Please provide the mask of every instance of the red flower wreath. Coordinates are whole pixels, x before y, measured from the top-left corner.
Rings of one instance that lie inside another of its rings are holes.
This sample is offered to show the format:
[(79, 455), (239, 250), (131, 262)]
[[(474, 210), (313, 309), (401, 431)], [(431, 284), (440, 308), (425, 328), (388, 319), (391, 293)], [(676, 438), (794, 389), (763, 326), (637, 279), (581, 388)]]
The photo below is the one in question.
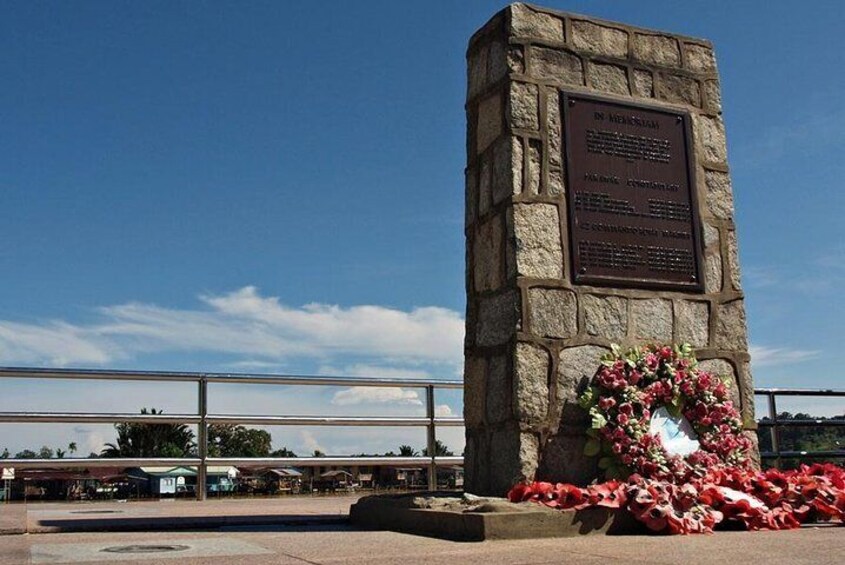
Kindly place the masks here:
[[(677, 347), (646, 346), (623, 353), (617, 346), (605, 357), (589, 388), (580, 397), (579, 404), (590, 413), (592, 423), (584, 454), (592, 456), (604, 453), (599, 463), (609, 478), (625, 478), (632, 473), (655, 479), (665, 479), (671, 482), (682, 482), (694, 476), (702, 476), (706, 469), (722, 463), (743, 468), (749, 466), (751, 442), (744, 434), (741, 416), (729, 398), (729, 382), (700, 369), (690, 346), (685, 344)], [(685, 456), (670, 453), (650, 428), (651, 420), (657, 410), (662, 407), (673, 417), (685, 416), (698, 438), (698, 448)]]
[[(674, 348), (649, 346), (623, 353), (615, 346), (579, 401), (593, 418), (585, 451), (587, 455), (606, 454), (598, 462), (611, 480), (581, 488), (571, 484), (540, 482), (515, 485), (507, 495), (512, 502), (530, 501), (562, 510), (602, 507), (625, 509), (653, 531), (679, 534), (709, 532), (724, 521), (739, 522), (749, 529), (788, 529), (813, 521), (845, 522), (845, 469), (830, 464), (802, 465), (796, 471), (755, 470), (750, 462), (751, 443), (744, 434), (739, 414), (728, 397), (728, 384), (699, 368), (688, 344)], [(687, 436), (685, 455), (668, 451), (659, 434), (651, 433), (651, 419), (662, 407), (678, 419), (683, 414), (698, 437), (698, 446)]]

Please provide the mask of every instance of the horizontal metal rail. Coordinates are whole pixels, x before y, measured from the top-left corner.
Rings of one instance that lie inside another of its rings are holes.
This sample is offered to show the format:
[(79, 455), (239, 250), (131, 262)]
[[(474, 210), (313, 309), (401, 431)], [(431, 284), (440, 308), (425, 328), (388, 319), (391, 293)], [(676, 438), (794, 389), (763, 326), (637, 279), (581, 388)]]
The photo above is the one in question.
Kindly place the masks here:
[[(427, 426), (432, 422), (427, 417), (344, 417), (322, 416), (296, 416), (244, 415), (210, 414), (204, 420), (209, 424), (238, 425), (244, 424), (270, 426)], [(202, 420), (201, 415), (189, 414), (157, 414), (119, 413), (70, 413), (48, 412), (0, 412), (0, 423), (120, 423), (124, 422), (150, 424), (199, 424)], [(463, 418), (434, 418), (435, 424), (439, 426), (463, 426)]]
[[(422, 465), (427, 468), (429, 490), (437, 489), (437, 467), (463, 464), (463, 457), (436, 457), (436, 427), (441, 426), (463, 426), (463, 418), (435, 416), (434, 389), (461, 389), (463, 384), (461, 380), (311, 376), (234, 373), (162, 372), (0, 367), (0, 378), (132, 381), (145, 381), (179, 383), (189, 382), (197, 384), (197, 412), (193, 414), (77, 413), (61, 412), (0, 412), (0, 423), (93, 423), (184, 424), (197, 426), (197, 457), (181, 458), (135, 458), (13, 459), (0, 460), (4, 467), (66, 469), (95, 467), (197, 466), (197, 496), (201, 501), (206, 495), (206, 480), (209, 465), (316, 467), (321, 466), (377, 466)], [(208, 455), (208, 426), (216, 424), (230, 425), (289, 426), (419, 426), (427, 429), (427, 455), (423, 457), (323, 457), (301, 458), (213, 458)], [(386, 387), (425, 388), (426, 417), (377, 417), (285, 415), (215, 414), (208, 412), (209, 383), (225, 385), (238, 384), (299, 386)]]
[(239, 373), (207, 373), (185, 372), (85, 370), (77, 369), (53, 369), (0, 367), (0, 378), (63, 379), (78, 380), (144, 381), (187, 382), (199, 382), (237, 384), (333, 386), (398, 387), (404, 388), (427, 387), (459, 389), (463, 387), (462, 380), (451, 380), (400, 378), (288, 375)]
[[(392, 466), (427, 467), (432, 459), (426, 456), (402, 457), (398, 456), (358, 457), (328, 457), (256, 458), (219, 458), (209, 457), (205, 459), (206, 466), (271, 467), (314, 467), (337, 466), (356, 466), (363, 467)], [(96, 468), (171, 467), (199, 467), (203, 461), (199, 458), (114, 458), (103, 457), (99, 458), (39, 459), (5, 459), (0, 461), (4, 467), (13, 467), (17, 469), (65, 469)], [(446, 456), (435, 458), (435, 463), (438, 467), (463, 465), (463, 457)]]
[[(436, 417), (434, 411), (434, 389), (461, 389), (464, 383), (458, 380), (314, 376), (240, 373), (165, 372), (22, 368), (0, 368), (0, 378), (132, 381), (146, 381), (180, 383), (189, 382), (198, 384), (198, 408), (196, 413), (173, 414), (32, 412), (0, 412), (0, 423), (92, 423), (185, 424), (198, 426), (197, 457), (169, 458), (126, 458), (0, 459), (2, 467), (58, 469), (74, 469), (90, 467), (109, 467), (188, 466), (197, 468), (197, 496), (204, 499), (207, 470), (210, 465), (249, 467), (278, 466), (312, 467), (333, 466), (424, 466), (428, 468), (429, 488), (436, 489), (436, 468), (463, 464), (463, 457), (435, 457), (436, 426), (463, 426), (463, 419), (456, 417)], [(250, 458), (209, 457), (207, 450), (207, 427), (213, 424), (275, 426), (418, 426), (427, 428), (427, 456)], [(426, 392), (426, 417), (388, 417), (216, 414), (208, 412), (208, 384), (251, 384), (260, 385), (424, 388)], [(758, 421), (759, 426), (771, 429), (772, 450), (760, 454), (763, 459), (804, 458), (811, 459), (845, 457), (845, 451), (800, 451), (780, 449), (779, 428), (804, 426), (845, 427), (845, 419), (817, 419), (783, 420), (777, 416), (776, 396), (845, 397), (845, 390), (825, 390), (790, 388), (761, 388), (755, 390), (755, 395), (768, 397), (769, 417)]]
[(845, 419), (838, 418), (824, 419), (784, 419), (779, 417), (776, 398), (780, 396), (801, 397), (845, 397), (845, 390), (788, 388), (759, 388), (754, 391), (755, 396), (765, 396), (767, 400), (768, 416), (764, 418), (759, 418), (757, 423), (759, 427), (769, 428), (770, 439), (772, 447), (771, 451), (760, 452), (760, 458), (766, 460), (773, 460), (776, 467), (780, 466), (780, 459), (816, 459), (845, 458), (845, 449), (839, 450), (819, 450), (815, 451), (793, 450), (782, 450), (781, 445), (780, 428), (787, 427), (824, 427), (837, 428), (845, 426)]
[(845, 397), (845, 390), (829, 389), (816, 389), (794, 388), (755, 388), (754, 394), (760, 396), (773, 394), (777, 396), (812, 396), (835, 397)]

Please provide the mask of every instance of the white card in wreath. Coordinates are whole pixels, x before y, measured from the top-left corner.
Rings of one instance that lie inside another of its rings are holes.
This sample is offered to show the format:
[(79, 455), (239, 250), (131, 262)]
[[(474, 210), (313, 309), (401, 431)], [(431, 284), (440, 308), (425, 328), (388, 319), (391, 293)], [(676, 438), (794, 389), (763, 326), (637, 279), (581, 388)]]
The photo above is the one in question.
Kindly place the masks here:
[(697, 435), (688, 420), (682, 415), (676, 417), (671, 415), (665, 407), (660, 407), (653, 412), (648, 431), (653, 435), (658, 436), (667, 452), (672, 455), (678, 455), (684, 457), (700, 449)]

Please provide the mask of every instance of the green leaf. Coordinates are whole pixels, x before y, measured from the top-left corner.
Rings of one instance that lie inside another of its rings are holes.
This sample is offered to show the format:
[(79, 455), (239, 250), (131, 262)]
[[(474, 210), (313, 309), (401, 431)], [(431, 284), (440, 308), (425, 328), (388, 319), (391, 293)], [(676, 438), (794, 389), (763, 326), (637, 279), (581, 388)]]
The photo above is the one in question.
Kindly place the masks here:
[(610, 468), (613, 462), (611, 458), (609, 457), (602, 457), (598, 462), (598, 467), (603, 470), (606, 470)]
[(604, 427), (607, 423), (606, 419), (603, 415), (598, 413), (593, 413), (592, 418), (591, 427), (595, 429), (599, 429)]
[(666, 405), (667, 412), (672, 416), (676, 418), (680, 417), (682, 410), (681, 405), (677, 404), (673, 401), (672, 403)]
[(601, 442), (596, 439), (590, 439), (585, 443), (584, 450), (584, 455), (588, 457), (594, 457), (600, 452), (601, 448)]
[(598, 390), (595, 386), (591, 386), (582, 393), (578, 400), (579, 405), (584, 409), (589, 409), (596, 403), (598, 395)]

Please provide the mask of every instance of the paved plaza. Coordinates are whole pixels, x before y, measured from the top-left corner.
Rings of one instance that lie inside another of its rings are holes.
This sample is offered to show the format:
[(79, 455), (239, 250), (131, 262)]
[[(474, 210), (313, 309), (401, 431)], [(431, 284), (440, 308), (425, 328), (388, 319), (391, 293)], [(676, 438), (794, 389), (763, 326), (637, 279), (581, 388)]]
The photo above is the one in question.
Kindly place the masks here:
[[(0, 508), (0, 528), (23, 524), (32, 533), (0, 535), (0, 565), (79, 563), (113, 563), (132, 562), (189, 565), (202, 563), (227, 564), (283, 564), (496, 563), (500, 564), (557, 563), (791, 563), (841, 563), (845, 550), (845, 527), (820, 527), (782, 532), (723, 532), (711, 535), (687, 536), (586, 536), (574, 538), (479, 542), (454, 542), (396, 533), (355, 530), (344, 521), (354, 497), (301, 498), (268, 500), (225, 500), (200, 503), (187, 501), (171, 502), (6, 505)], [(149, 528), (145, 531), (95, 531), (127, 528)]]

